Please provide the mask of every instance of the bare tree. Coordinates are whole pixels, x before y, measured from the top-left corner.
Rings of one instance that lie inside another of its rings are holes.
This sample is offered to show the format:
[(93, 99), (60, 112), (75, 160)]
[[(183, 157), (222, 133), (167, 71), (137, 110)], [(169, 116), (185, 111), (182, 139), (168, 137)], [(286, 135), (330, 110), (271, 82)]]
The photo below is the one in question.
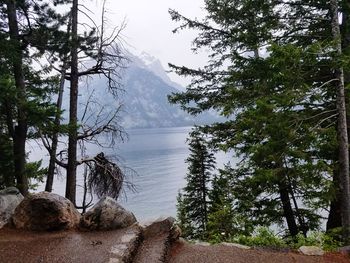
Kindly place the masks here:
[[(113, 149), (117, 141), (124, 141), (127, 135), (119, 124), (118, 114), (121, 106), (115, 108), (109, 109), (94, 99), (94, 89), (83, 104), (84, 110), (80, 119), (80, 124), (77, 134), (78, 142), (77, 146), (80, 150), (81, 156), (77, 158), (76, 166), (83, 166), (83, 174), (84, 178), (83, 183), (83, 200), (81, 206), (75, 205), (84, 211), (90, 206), (93, 200), (93, 194), (97, 194), (97, 197), (110, 196), (114, 198), (118, 198), (123, 188), (135, 190), (134, 185), (128, 180), (137, 173), (129, 168), (121, 165), (118, 159), (113, 156), (107, 156), (102, 152), (92, 157), (88, 156), (87, 149), (92, 144), (105, 149), (108, 148)], [(67, 162), (68, 158), (66, 149), (55, 155), (55, 163), (65, 169), (67, 169)], [(46, 137), (42, 136), (44, 146), (50, 151), (50, 139)], [(91, 200), (87, 201), (88, 193)], [(95, 109), (99, 109), (97, 113)], [(67, 145), (63, 145), (65, 148)]]
[[(69, 31), (70, 35), (70, 51), (69, 55), (64, 57), (62, 62), (63, 66), (59, 68), (52, 64), (52, 67), (56, 69), (61, 75), (61, 80), (57, 103), (57, 112), (61, 112), (62, 98), (64, 84), (67, 79), (70, 83), (69, 114), (68, 137), (68, 155), (67, 162), (57, 159), (57, 145), (58, 141), (57, 132), (51, 138), (52, 142), (45, 137), (44, 144), (50, 154), (49, 174), (46, 186), (47, 191), (52, 191), (53, 176), (55, 169), (55, 163), (67, 169), (66, 193), (66, 197), (75, 203), (76, 195), (76, 172), (79, 162), (77, 159), (77, 143), (81, 140), (92, 140), (97, 142), (96, 137), (101, 134), (114, 134), (110, 137), (116, 139), (117, 135), (121, 136), (121, 127), (116, 123), (118, 108), (112, 115), (108, 114), (102, 115), (104, 108), (100, 110), (94, 120), (99, 121), (92, 126), (85, 125), (85, 123), (80, 124), (78, 118), (78, 108), (79, 80), (83, 77), (88, 77), (94, 75), (99, 75), (106, 78), (108, 87), (112, 95), (116, 96), (120, 87), (119, 77), (119, 70), (123, 67), (124, 57), (119, 46), (120, 42), (119, 34), (124, 27), (124, 23), (119, 27), (114, 28), (111, 33), (107, 36), (105, 26), (106, 22), (105, 15), (105, 1), (103, 2), (101, 26), (97, 26), (88, 14), (89, 10), (82, 5), (80, 5), (78, 0), (73, 0), (70, 15)], [(78, 29), (79, 22), (78, 17), (79, 12), (89, 18), (92, 24), (89, 28), (90, 32), (80, 35)], [(54, 124), (59, 127), (60, 123), (58, 114)], [(80, 127), (81, 133), (77, 132)]]

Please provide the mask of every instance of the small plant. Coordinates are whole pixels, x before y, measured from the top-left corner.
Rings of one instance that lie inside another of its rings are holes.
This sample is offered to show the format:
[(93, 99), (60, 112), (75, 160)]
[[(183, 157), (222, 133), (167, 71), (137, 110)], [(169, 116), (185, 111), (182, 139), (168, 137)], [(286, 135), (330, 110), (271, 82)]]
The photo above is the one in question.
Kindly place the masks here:
[(239, 236), (233, 238), (232, 241), (233, 242), (249, 246), (260, 246), (264, 247), (283, 248), (288, 247), (288, 246), (284, 240), (280, 237), (276, 235), (273, 231), (265, 227), (262, 227), (257, 229), (256, 234), (252, 236), (239, 235)]
[(336, 231), (332, 231), (331, 233), (325, 233), (317, 231), (313, 231), (315, 232), (310, 232), (308, 236), (306, 237), (300, 233), (294, 238), (290, 238), (286, 239), (286, 243), (292, 248), (297, 249), (301, 247), (302, 246), (317, 246), (322, 248), (323, 250), (328, 251), (333, 251), (342, 246), (343, 244), (337, 236)]
[[(344, 245), (339, 239), (339, 231), (335, 230), (330, 233), (325, 233), (317, 231), (312, 232), (306, 237), (300, 232), (296, 237), (292, 238), (284, 238), (275, 234), (273, 231), (265, 227), (261, 227), (256, 230), (255, 234), (250, 236), (244, 235), (237, 235), (230, 240), (229, 241), (233, 243), (238, 243), (243, 245), (274, 248), (286, 248), (297, 249), (303, 246), (317, 246), (321, 248), (326, 251), (333, 251)], [(216, 243), (220, 242), (220, 236), (213, 236), (211, 242)]]

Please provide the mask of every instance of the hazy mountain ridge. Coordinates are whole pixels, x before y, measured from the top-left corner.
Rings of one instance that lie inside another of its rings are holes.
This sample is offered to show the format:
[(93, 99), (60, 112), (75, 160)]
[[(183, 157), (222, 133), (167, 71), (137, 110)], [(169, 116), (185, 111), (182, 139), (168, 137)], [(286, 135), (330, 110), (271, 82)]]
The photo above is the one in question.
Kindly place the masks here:
[[(114, 98), (106, 89), (107, 85), (105, 79), (96, 77), (91, 80), (87, 89), (81, 88), (79, 102), (85, 106), (93, 88), (93, 100), (99, 103), (90, 105), (90, 111), (96, 113), (100, 110), (97, 108), (103, 106), (110, 111), (122, 105), (122, 109), (119, 114), (121, 126), (127, 129), (134, 128), (148, 128), (171, 127), (188, 126), (210, 122), (217, 120), (218, 118), (210, 114), (203, 114), (198, 117), (193, 117), (181, 110), (178, 105), (171, 105), (168, 101), (167, 96), (175, 92), (180, 92), (176, 87), (181, 87), (179, 84), (172, 82), (166, 73), (159, 60), (143, 52), (140, 57), (130, 54), (128, 56), (131, 62), (123, 72), (121, 76), (122, 87), (123, 91), (119, 92), (118, 98)], [(79, 115), (83, 116), (83, 109)]]

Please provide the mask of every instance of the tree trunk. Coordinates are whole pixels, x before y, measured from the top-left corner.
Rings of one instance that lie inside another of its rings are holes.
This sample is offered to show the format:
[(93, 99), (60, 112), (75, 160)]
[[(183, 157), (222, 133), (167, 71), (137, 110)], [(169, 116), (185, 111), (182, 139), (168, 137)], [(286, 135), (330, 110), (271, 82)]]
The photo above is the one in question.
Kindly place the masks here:
[(282, 180), (278, 183), (280, 198), (281, 199), (284, 216), (286, 220), (289, 231), (291, 236), (295, 237), (298, 233), (299, 232), (298, 227), (296, 223), (294, 214), (290, 200), (288, 188)]
[[(58, 142), (58, 130), (56, 130), (53, 135), (52, 138), (52, 142), (50, 152), (50, 159), (49, 163), (48, 172), (45, 189), (45, 191), (50, 192), (52, 192), (54, 176), (55, 172), (56, 164), (56, 157)], [(60, 113), (62, 106), (63, 95), (64, 91), (66, 64), (66, 59), (65, 57), (64, 62), (64, 63), (62, 67), (63, 72), (62, 73), (60, 81), (60, 85), (58, 95), (56, 106), (56, 110), (57, 110), (55, 118), (54, 125), (55, 129), (58, 129), (60, 125)]]
[(339, 184), (339, 178), (338, 171), (334, 169), (333, 174), (333, 184), (336, 189), (335, 191), (335, 195), (331, 201), (330, 206), (330, 211), (328, 217), (326, 226), (326, 230), (327, 232), (335, 228), (342, 227), (341, 214), (341, 196), (340, 192), (338, 188)]
[(14, 47), (14, 52), (12, 60), (15, 83), (18, 102), (17, 105), (17, 125), (15, 126), (13, 140), (14, 166), (15, 174), (18, 188), (23, 195), (28, 195), (28, 179), (26, 173), (26, 152), (25, 147), (27, 136), (27, 116), (25, 108), (26, 100), (26, 89), (23, 70), (23, 57), (19, 33), (15, 1), (7, 1), (7, 12), (9, 27), (9, 33), (12, 44)]
[[(67, 67), (68, 55), (69, 54), (65, 53), (62, 60), (63, 64), (62, 67), (62, 71), (60, 81), (60, 83), (56, 105), (56, 109), (57, 111), (55, 117), (54, 124), (55, 130), (53, 135), (52, 138), (51, 148), (49, 154), (50, 154), (50, 158), (47, 179), (45, 189), (45, 191), (52, 192), (54, 176), (56, 167), (56, 158), (58, 142), (58, 130), (60, 126), (61, 122), (60, 121), (62, 106), (64, 89), (66, 73)], [(69, 22), (67, 28), (67, 34), (71, 34), (71, 19), (69, 19)]]
[(69, 121), (69, 129), (68, 152), (67, 181), (66, 182), (66, 197), (74, 204), (76, 204), (76, 184), (77, 152), (77, 114), (78, 92), (78, 83), (79, 79), (78, 72), (78, 34), (77, 30), (78, 24), (78, 0), (73, 0), (72, 7), (72, 19), (71, 58), (70, 98)]
[(307, 237), (307, 232), (309, 231), (309, 227), (308, 226), (305, 222), (303, 215), (300, 212), (296, 197), (295, 197), (293, 188), (291, 185), (290, 180), (288, 180), (288, 187), (290, 195), (294, 205), (295, 213), (297, 219), (299, 224), (298, 229), (299, 232), (302, 232), (305, 238)]
[(201, 160), (201, 168), (202, 180), (201, 184), (202, 190), (202, 195), (203, 213), (203, 222), (202, 222), (204, 234), (206, 234), (208, 220), (208, 216), (207, 197), (207, 189), (206, 180), (206, 176), (205, 172), (206, 170), (204, 162), (205, 155), (203, 153)]
[[(349, 244), (350, 238), (350, 196), (349, 173), (349, 160), (348, 137), (347, 129), (346, 110), (345, 99), (344, 76), (343, 68), (340, 66), (335, 69), (335, 75), (338, 81), (337, 86), (337, 93), (336, 95), (337, 99), (338, 125), (338, 135), (337, 133), (339, 148), (339, 187), (341, 194), (342, 212), (343, 234), (343, 238), (346, 244)], [(332, 33), (334, 41), (337, 43), (336, 48), (337, 55), (340, 56), (342, 55), (341, 39), (340, 30), (338, 19), (338, 0), (331, 0), (330, 2), (332, 18)]]

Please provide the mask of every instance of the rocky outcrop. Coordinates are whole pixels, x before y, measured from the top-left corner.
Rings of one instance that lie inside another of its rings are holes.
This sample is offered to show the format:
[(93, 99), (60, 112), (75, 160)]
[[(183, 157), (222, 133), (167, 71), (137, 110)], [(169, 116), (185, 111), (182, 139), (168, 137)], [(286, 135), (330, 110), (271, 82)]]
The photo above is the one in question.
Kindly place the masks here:
[(143, 225), (144, 230), (143, 233), (145, 239), (156, 236), (166, 233), (171, 233), (173, 228), (175, 227), (175, 219), (172, 217), (169, 217), (165, 218), (160, 218), (150, 223), (145, 223), (147, 224)]
[(1, 228), (8, 223), (15, 210), (15, 209), (18, 205), (23, 199), (22, 195), (17, 188), (13, 187), (11, 187), (0, 191), (0, 228)]
[(32, 194), (23, 199), (23, 200), (17, 207), (13, 216), (13, 222), (15, 227), (19, 229), (23, 229), (35, 231), (51, 231), (75, 228), (79, 224), (80, 214), (69, 200), (59, 195), (47, 192), (42, 192), (40, 193)]
[(137, 225), (136, 224), (128, 228), (123, 229), (124, 232), (118, 240), (119, 242), (113, 245), (110, 250), (110, 258), (108, 262), (109, 263), (129, 262), (133, 262), (133, 259), (138, 249), (141, 242), (141, 228)]
[(128, 227), (137, 222), (134, 214), (126, 210), (113, 199), (109, 197), (104, 197), (86, 213), (82, 217), (80, 221), (80, 227), (84, 229), (93, 230), (110, 230), (115, 229), (124, 228)]
[(146, 263), (150, 262), (157, 263), (167, 262), (167, 259), (169, 255), (169, 251), (171, 244), (179, 238), (181, 231), (175, 224), (175, 219), (171, 217), (159, 219), (151, 223), (144, 225), (143, 236), (143, 241), (139, 248), (137, 253), (133, 262), (138, 263)]

